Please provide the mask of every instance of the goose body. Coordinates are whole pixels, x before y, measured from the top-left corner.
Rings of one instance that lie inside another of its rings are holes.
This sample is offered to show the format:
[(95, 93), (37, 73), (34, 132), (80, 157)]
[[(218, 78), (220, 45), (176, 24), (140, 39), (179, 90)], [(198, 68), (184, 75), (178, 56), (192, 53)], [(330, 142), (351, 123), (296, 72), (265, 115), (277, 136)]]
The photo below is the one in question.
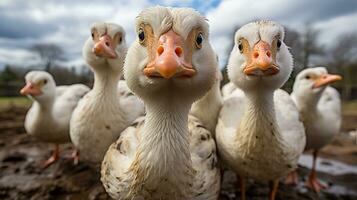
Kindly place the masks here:
[(101, 180), (108, 194), (115, 199), (143, 199), (147, 200), (162, 199), (218, 199), (220, 184), (220, 174), (216, 164), (217, 160), (215, 143), (211, 134), (195, 116), (189, 116), (189, 111), (193, 102), (204, 95), (214, 83), (214, 76), (217, 64), (214, 53), (209, 43), (207, 22), (196, 11), (186, 8), (167, 8), (158, 6), (142, 10), (137, 18), (136, 27), (138, 38), (129, 49), (124, 68), (124, 75), (129, 88), (144, 101), (146, 112), (146, 117), (137, 119), (133, 125), (125, 130), (117, 141), (111, 145), (102, 163)]
[[(25, 128), (27, 133), (44, 142), (48, 142), (58, 144), (70, 142), (69, 133), (69, 124), (72, 113), (78, 102), (90, 89), (86, 86), (81, 84), (77, 84), (66, 86), (58, 86), (57, 88), (53, 78), (49, 73), (42, 71), (32, 71), (26, 74), (26, 86), (20, 91), (24, 95), (30, 95), (34, 101), (25, 118)], [(57, 145), (55, 149), (59, 149)], [(54, 153), (58, 155), (58, 152)], [(48, 165), (53, 163), (47, 163)]]
[[(123, 64), (127, 48), (125, 41), (125, 33), (122, 27), (116, 24), (99, 22), (94, 24), (91, 29), (92, 37), (87, 40), (83, 48), (83, 55), (86, 61), (94, 72), (94, 84), (93, 88), (80, 102), (74, 112), (70, 124), (70, 134), (72, 142), (80, 153), (80, 158), (90, 163), (99, 164), (102, 160), (108, 148), (119, 136), (121, 132), (133, 122), (138, 116), (138, 112), (133, 113), (130, 111), (131, 107), (125, 107), (123, 98), (128, 97), (123, 95), (130, 92), (124, 87), (119, 87), (119, 79), (122, 73)], [(143, 109), (143, 105), (139, 105), (139, 109)]]
[(309, 68), (300, 72), (296, 78), (291, 96), (295, 103), (299, 111), (306, 130), (307, 143), (306, 148), (308, 150), (313, 149), (313, 167), (307, 183), (312, 189), (318, 192), (322, 189), (327, 188), (317, 181), (315, 168), (316, 158), (319, 150), (331, 141), (335, 135), (339, 133), (341, 124), (341, 102), (339, 94), (337, 90), (329, 86), (329, 84), (342, 79), (341, 76), (337, 75), (328, 74), (326, 68), (322, 67), (318, 67), (314, 68)]
[[(278, 89), (287, 81), (292, 69), (292, 57), (285, 45), (282, 41), (284, 37), (284, 29), (277, 23), (263, 20), (247, 24), (237, 31), (235, 37), (235, 45), (229, 58), (228, 73), (231, 82), (238, 88), (236, 89), (231, 85), (228, 93), (224, 100), (216, 129), (216, 139), (220, 157), (223, 163), (238, 174), (241, 179), (250, 178), (262, 181), (270, 181), (273, 185), (270, 195), (270, 199), (274, 199), (277, 191), (278, 179), (296, 168), (298, 159), (305, 146), (305, 136), (303, 124), (299, 119), (299, 113), (293, 101), (287, 93)], [(244, 187), (241, 198), (245, 198)]]
[[(225, 98), (223, 106), (221, 110), (217, 127), (217, 132), (216, 139), (222, 161), (244, 177), (250, 177), (262, 181), (274, 180), (283, 176), (290, 171), (296, 168), (298, 159), (304, 148), (304, 142), (305, 138), (302, 125), (295, 105), (288, 93), (282, 90), (275, 91), (271, 102), (265, 102), (270, 106), (274, 106), (275, 113), (269, 116), (264, 107), (259, 107), (253, 102), (246, 98), (244, 92), (237, 88), (232, 95)], [(236, 124), (240, 125), (238, 130)], [(301, 143), (296, 145), (296, 141)], [(232, 160), (236, 162), (229, 162)]]

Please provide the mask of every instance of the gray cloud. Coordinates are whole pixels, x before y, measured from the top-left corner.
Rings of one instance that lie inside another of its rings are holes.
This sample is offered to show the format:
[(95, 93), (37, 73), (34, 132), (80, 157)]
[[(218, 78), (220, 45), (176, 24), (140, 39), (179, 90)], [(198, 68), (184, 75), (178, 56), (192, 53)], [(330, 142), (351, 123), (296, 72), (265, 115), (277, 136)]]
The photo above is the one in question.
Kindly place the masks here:
[[(306, 0), (297, 1), (277, 0), (255, 1), (250, 0), (226, 1), (213, 0), (209, 1), (195, 0), (191, 1), (187, 0), (182, 1), (176, 0), (140, 0), (136, 1), (112, 0), (104, 2), (98, 0), (89, 2), (85, 0), (74, 1), (70, 0), (55, 1), (35, 0), (30, 1), (12, 0), (1, 0), (0, 5), (0, 17), (1, 21), (0, 32), (0, 63), (10, 62), (19, 64), (27, 59), (37, 60), (27, 49), (35, 43), (54, 43), (62, 47), (71, 64), (80, 62), (82, 45), (89, 35), (89, 25), (96, 21), (112, 21), (120, 24), (126, 29), (128, 45), (135, 39), (134, 30), (134, 23), (135, 17), (143, 8), (151, 5), (160, 4), (181, 6), (190, 4), (206, 14), (209, 20), (212, 35), (211, 42), (221, 58), (221, 63), (224, 63), (227, 56), (227, 49), (232, 39), (231, 33), (236, 26), (255, 19), (266, 18), (276, 20), (287, 26), (298, 30), (308, 21), (323, 31), (321, 42), (328, 42), (330, 38), (334, 37), (344, 31), (352, 31), (356, 29), (352, 21), (357, 21), (357, 0), (333, 0), (329, 1), (323, 0), (310, 1)], [(19, 56), (9, 56), (8, 51)]]

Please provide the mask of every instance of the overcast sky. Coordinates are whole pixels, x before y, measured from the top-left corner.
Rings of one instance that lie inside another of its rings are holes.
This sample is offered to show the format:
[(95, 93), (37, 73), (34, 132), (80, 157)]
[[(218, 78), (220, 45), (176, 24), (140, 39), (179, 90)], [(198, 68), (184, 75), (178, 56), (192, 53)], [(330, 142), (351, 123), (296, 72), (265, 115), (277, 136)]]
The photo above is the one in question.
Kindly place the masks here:
[(136, 0), (132, 1), (116, 0), (105, 1), (71, 0), (0, 0), (0, 67), (7, 63), (26, 66), (36, 64), (39, 60), (38, 56), (27, 49), (32, 45), (39, 43), (54, 43), (62, 47), (68, 59), (64, 64), (68, 66), (80, 65), (84, 63), (81, 54), (82, 45), (90, 35), (89, 26), (96, 21), (109, 21), (117, 23), (123, 26), (127, 33), (127, 41), (129, 45), (134, 39), (134, 19), (143, 8), (156, 5), (193, 7), (206, 16), (209, 21), (211, 34), (211, 41), (214, 48), (220, 57), (221, 63), (225, 63), (235, 27), (256, 19), (268, 19), (275, 20), (288, 27), (301, 31), (307, 21), (322, 31), (318, 41), (325, 46), (331, 44), (340, 33), (353, 32), (357, 34), (357, 0), (301, 0), (297, 1), (279, 0), (191, 0)]

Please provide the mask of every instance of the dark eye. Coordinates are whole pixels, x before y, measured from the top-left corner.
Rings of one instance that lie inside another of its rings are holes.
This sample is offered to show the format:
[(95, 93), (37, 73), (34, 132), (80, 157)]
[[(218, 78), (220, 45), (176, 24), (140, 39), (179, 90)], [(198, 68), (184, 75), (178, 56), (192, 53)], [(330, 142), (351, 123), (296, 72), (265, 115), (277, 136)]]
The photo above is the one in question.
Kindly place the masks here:
[(277, 48), (279, 49), (281, 46), (281, 40), (279, 38), (277, 41)]
[(93, 40), (94, 38), (94, 33), (91, 33), (91, 36)]
[(141, 43), (142, 42), (145, 40), (145, 34), (143, 29), (141, 27), (138, 32), (138, 37)]
[(238, 44), (238, 49), (239, 49), (242, 54), (243, 52), (243, 45), (241, 41), (239, 41)]
[(120, 37), (119, 40), (119, 45), (122, 41), (122, 37)]
[(47, 79), (44, 79), (43, 82), (45, 84), (47, 84)]
[(200, 48), (202, 47), (203, 37), (202, 33), (199, 33), (196, 38), (196, 45), (199, 49)]
[(309, 79), (310, 79), (310, 76), (308, 75), (304, 78)]

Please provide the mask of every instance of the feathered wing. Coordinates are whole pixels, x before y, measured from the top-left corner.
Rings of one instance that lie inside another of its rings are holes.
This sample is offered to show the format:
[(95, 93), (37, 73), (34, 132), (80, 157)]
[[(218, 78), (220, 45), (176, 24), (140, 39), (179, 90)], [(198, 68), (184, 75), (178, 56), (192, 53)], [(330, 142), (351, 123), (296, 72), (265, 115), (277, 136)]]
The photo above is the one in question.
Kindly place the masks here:
[(56, 89), (56, 97), (59, 97), (66, 92), (66, 90), (71, 86), (65, 85), (61, 86), (57, 86)]
[(139, 137), (140, 131), (143, 127), (145, 118), (144, 117), (140, 117), (130, 126), (124, 130), (121, 134), (120, 138), (114, 143), (110, 146), (106, 153), (102, 163), (101, 170), (101, 180), (106, 191), (112, 198), (117, 199), (125, 199), (125, 197), (128, 193), (130, 189), (130, 185), (128, 177), (128, 171), (134, 159), (139, 143)]
[(231, 82), (230, 82), (226, 84), (222, 87), (222, 95), (224, 99), (226, 97), (233, 93), (234, 90), (238, 88)]
[(131, 122), (135, 120), (139, 117), (145, 115), (145, 107), (143, 101), (136, 96), (135, 95), (128, 87), (125, 81), (121, 79), (118, 83), (118, 91), (120, 95), (120, 104), (127, 114), (128, 120)]
[(224, 97), (223, 104), (219, 114), (218, 122), (216, 128), (216, 135), (218, 131), (220, 134), (225, 133), (224, 135), (228, 134), (229, 135), (233, 137), (235, 134), (237, 130), (238, 124), (239, 124), (244, 112), (245, 95), (243, 91), (238, 88), (234, 88), (229, 95)]
[(217, 163), (218, 161), (216, 146), (215, 142), (209, 130), (203, 126), (203, 124), (195, 117), (189, 114), (189, 121), (188, 125), (190, 136), (190, 144), (191, 158), (194, 170), (196, 171), (194, 181), (193, 188), (197, 195), (192, 199), (197, 200), (217, 200), (220, 188), (220, 170)]
[(292, 158), (295, 159), (302, 153), (305, 147), (306, 143), (305, 129), (303, 124), (300, 119), (299, 112), (295, 104), (289, 94), (283, 90), (279, 89), (274, 94), (274, 101), (276, 113), (277, 122), (284, 140), (291, 148), (291, 153), (293, 154)]
[(60, 86), (56, 88), (56, 100), (54, 109), (54, 115), (59, 118), (64, 117), (70, 117), (73, 111), (77, 105), (79, 101), (90, 89), (86, 86), (82, 84), (73, 84), (75, 85), (65, 86)]

